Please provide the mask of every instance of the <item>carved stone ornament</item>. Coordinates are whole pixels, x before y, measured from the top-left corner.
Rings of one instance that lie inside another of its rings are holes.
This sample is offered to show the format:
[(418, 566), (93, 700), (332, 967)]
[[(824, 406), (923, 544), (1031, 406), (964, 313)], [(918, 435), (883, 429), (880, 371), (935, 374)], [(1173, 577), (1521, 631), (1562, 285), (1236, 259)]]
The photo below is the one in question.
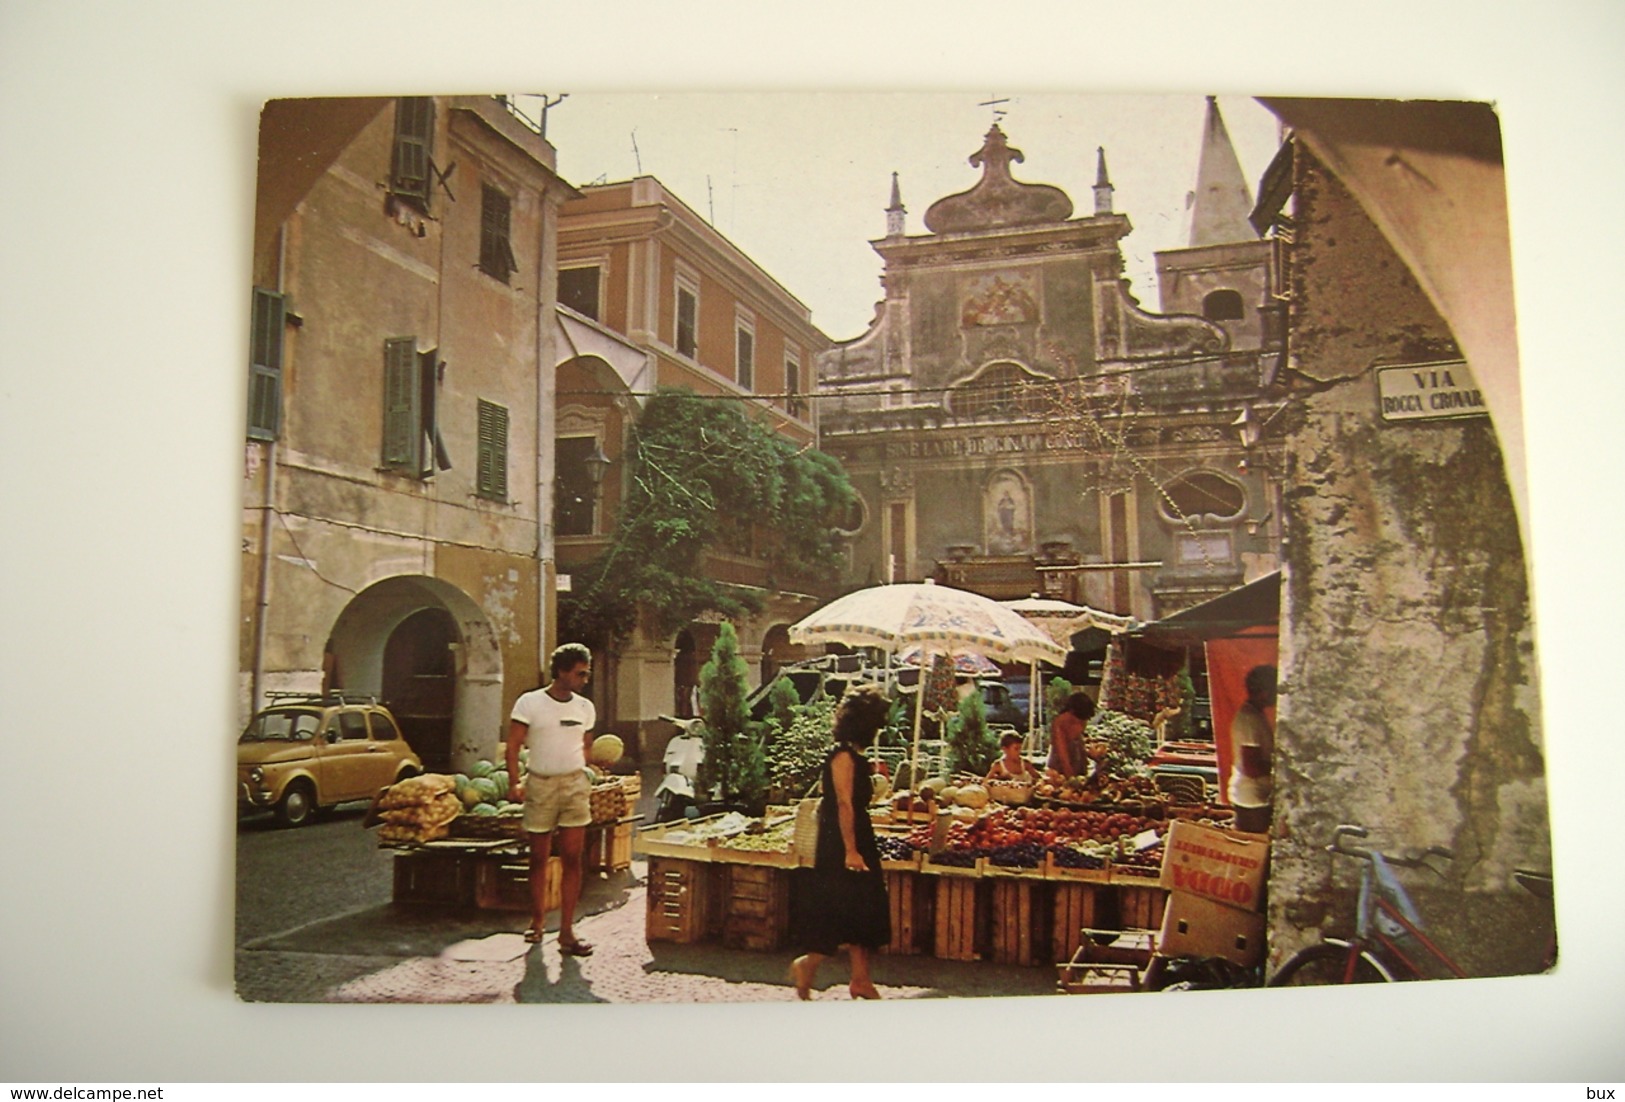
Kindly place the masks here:
[(925, 226), (933, 233), (955, 233), (1066, 221), (1074, 211), (1071, 200), (1060, 188), (1024, 183), (1012, 179), (1009, 164), (1024, 161), (1023, 152), (1010, 146), (1001, 128), (996, 124), (987, 132), (983, 147), (968, 159), (972, 167), (983, 167), (983, 178), (970, 190), (937, 200), (925, 213)]
[(889, 471), (882, 471), (880, 478), (882, 489), (889, 496), (911, 496), (915, 488), (915, 480), (913, 472), (902, 467), (894, 467)]

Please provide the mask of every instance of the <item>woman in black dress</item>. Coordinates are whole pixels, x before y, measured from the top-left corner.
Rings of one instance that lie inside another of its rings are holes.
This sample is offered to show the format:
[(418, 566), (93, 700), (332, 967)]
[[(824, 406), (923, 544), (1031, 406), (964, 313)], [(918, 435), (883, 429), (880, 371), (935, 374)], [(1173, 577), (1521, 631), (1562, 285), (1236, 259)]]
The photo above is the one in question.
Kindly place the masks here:
[(808, 1000), (818, 965), (844, 945), (851, 961), (849, 991), (853, 998), (880, 998), (870, 975), (870, 954), (890, 941), (889, 909), (885, 881), (868, 809), (872, 792), (870, 766), (862, 751), (873, 743), (887, 716), (890, 702), (878, 687), (866, 686), (849, 691), (836, 710), (832, 734), (836, 744), (824, 763), (814, 868), (800, 871), (792, 916), (793, 942), (809, 951), (793, 960), (789, 973), (799, 999)]

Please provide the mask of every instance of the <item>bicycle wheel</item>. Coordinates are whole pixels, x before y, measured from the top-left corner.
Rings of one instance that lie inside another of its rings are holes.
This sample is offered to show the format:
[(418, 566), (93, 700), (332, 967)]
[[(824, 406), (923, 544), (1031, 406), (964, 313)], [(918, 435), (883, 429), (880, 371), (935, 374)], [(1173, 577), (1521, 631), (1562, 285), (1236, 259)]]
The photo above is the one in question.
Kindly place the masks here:
[[(1334, 985), (1343, 984), (1350, 948), (1347, 944), (1327, 942), (1306, 947), (1291, 957), (1267, 982), (1269, 987)], [(1352, 983), (1372, 983), (1389, 982), (1392, 978), (1370, 955), (1362, 951), (1356, 960)]]

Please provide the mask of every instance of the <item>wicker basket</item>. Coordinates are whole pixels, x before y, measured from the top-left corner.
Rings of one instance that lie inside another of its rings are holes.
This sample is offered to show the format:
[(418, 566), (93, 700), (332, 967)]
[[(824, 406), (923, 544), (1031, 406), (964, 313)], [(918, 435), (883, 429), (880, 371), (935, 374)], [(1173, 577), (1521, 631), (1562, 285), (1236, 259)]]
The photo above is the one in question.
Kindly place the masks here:
[(614, 822), (625, 816), (627, 803), (621, 779), (616, 777), (594, 785), (589, 796), (592, 823), (601, 823)]
[(985, 785), (992, 799), (1001, 803), (1018, 806), (1025, 805), (1031, 800), (1034, 785), (1005, 780), (988, 780)]

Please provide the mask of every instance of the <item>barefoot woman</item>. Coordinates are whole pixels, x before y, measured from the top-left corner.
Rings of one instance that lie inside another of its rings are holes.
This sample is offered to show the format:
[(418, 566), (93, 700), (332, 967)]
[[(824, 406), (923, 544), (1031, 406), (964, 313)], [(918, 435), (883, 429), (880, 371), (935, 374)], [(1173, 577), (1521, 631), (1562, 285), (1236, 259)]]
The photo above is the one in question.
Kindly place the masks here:
[(863, 754), (885, 722), (890, 703), (878, 687), (868, 686), (849, 691), (836, 710), (833, 731), (835, 745), (823, 766), (815, 867), (798, 872), (792, 917), (793, 942), (810, 951), (792, 961), (790, 972), (799, 999), (808, 1000), (819, 963), (845, 945), (850, 963), (849, 993), (855, 998), (880, 998), (870, 975), (870, 954), (890, 941), (889, 910), (884, 877), (868, 809), (871, 796), (870, 764)]

